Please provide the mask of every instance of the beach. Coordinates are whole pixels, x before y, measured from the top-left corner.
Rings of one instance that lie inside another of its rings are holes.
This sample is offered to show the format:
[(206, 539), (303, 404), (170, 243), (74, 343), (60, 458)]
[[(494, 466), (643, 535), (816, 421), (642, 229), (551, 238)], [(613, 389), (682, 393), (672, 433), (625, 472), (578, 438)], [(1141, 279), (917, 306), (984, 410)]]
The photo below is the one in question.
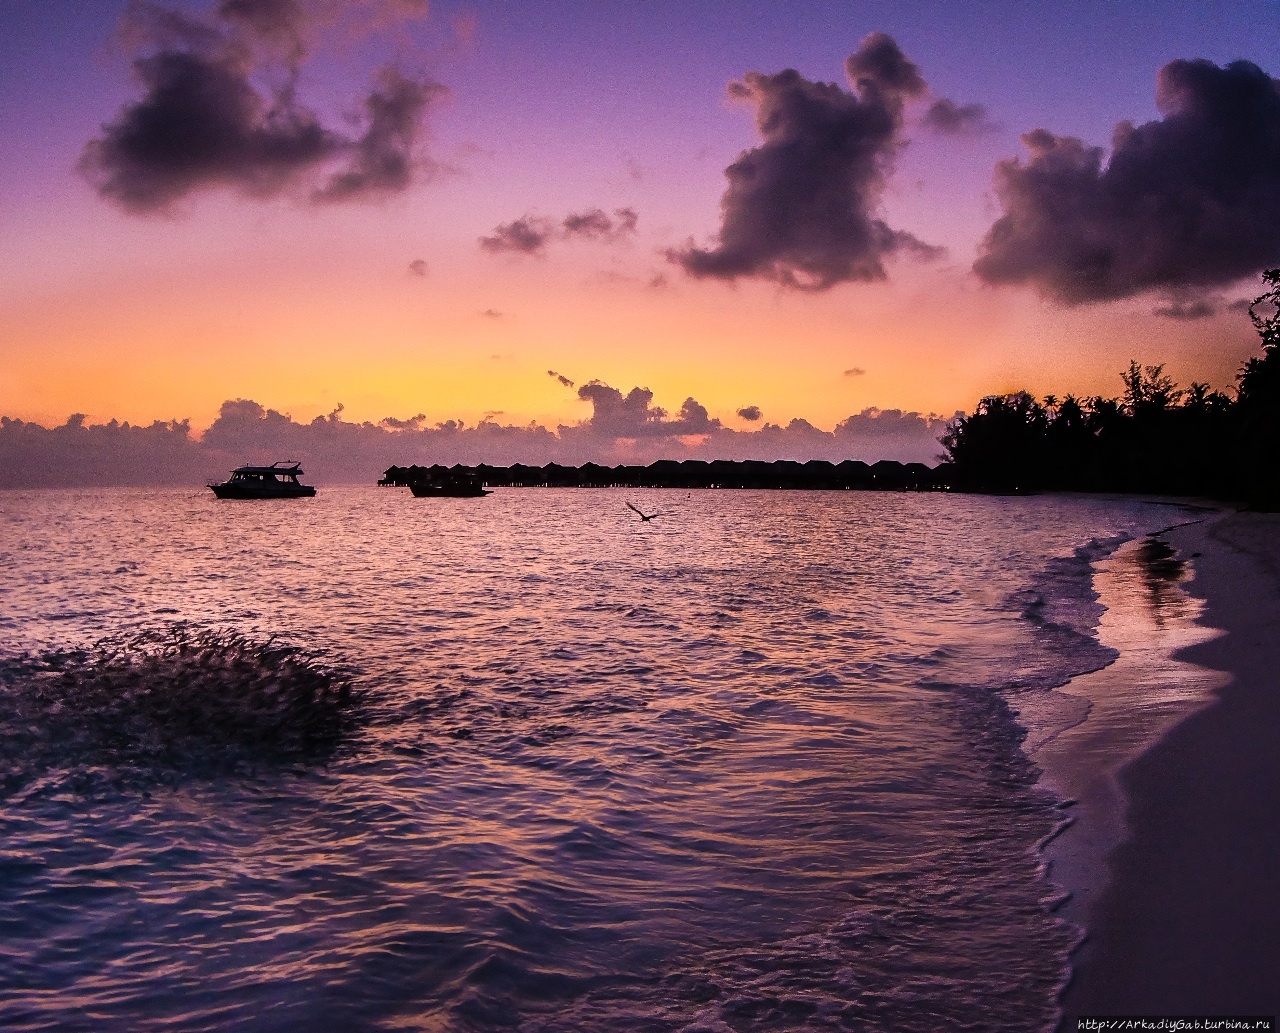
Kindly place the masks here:
[(1062, 1030), (1075, 1030), (1080, 1015), (1275, 1015), (1280, 997), (1280, 887), (1276, 880), (1276, 860), (1280, 855), (1280, 692), (1280, 515), (1229, 512), (1168, 531), (1164, 538), (1195, 567), (1188, 591), (1205, 601), (1198, 623), (1225, 633), (1180, 650), (1174, 660), (1225, 674), (1211, 701), (1169, 729), (1151, 748), (1121, 770), (1118, 780), (1124, 832), (1108, 859), (1106, 881), (1095, 898), (1076, 905), (1089, 932), (1073, 959), (1074, 975), (1063, 996)]

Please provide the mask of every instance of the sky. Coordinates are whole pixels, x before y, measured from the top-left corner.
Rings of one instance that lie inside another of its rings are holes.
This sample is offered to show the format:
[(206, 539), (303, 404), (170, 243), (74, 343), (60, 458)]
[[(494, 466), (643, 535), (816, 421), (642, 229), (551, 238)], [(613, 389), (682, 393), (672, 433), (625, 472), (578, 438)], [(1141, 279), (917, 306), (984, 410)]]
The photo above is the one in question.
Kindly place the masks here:
[(1240, 302), (1260, 292), (1258, 273), (1280, 260), (1280, 0), (1062, 3), (868, 2), (460, 2), (413, 0), (217, 0), (178, 2), (0, 0), (0, 415), (53, 427), (80, 413), (91, 423), (187, 419), (197, 436), (239, 399), (305, 422), (336, 412), (347, 422), (564, 427), (595, 426), (601, 437), (690, 442), (710, 429), (737, 447), (768, 424), (833, 433), (853, 416), (915, 418), (925, 430), (990, 393), (1117, 394), (1129, 359), (1162, 364), (1178, 380), (1227, 388), (1258, 342)]

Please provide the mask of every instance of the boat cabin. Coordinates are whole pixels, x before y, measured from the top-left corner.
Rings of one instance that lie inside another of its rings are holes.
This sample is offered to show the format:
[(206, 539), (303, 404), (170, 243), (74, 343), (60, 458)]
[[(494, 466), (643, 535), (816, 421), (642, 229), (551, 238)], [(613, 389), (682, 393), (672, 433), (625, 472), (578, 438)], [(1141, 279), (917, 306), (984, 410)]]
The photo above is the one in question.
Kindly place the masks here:
[(275, 463), (270, 466), (242, 466), (233, 471), (228, 483), (263, 485), (261, 484), (277, 484), (294, 485), (298, 484), (298, 477), (305, 472), (300, 469), (300, 463), (285, 464)]

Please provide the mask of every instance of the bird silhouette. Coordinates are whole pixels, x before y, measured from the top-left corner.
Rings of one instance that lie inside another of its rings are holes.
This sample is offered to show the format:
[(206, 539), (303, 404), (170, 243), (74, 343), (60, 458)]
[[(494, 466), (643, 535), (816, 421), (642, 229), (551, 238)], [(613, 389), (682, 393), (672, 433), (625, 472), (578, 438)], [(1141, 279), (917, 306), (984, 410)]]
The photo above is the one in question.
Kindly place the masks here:
[(630, 501), (625, 502), (627, 507), (640, 516), (642, 522), (647, 522), (658, 516), (664, 515), (663, 513), (657, 512), (647, 515), (631, 503)]

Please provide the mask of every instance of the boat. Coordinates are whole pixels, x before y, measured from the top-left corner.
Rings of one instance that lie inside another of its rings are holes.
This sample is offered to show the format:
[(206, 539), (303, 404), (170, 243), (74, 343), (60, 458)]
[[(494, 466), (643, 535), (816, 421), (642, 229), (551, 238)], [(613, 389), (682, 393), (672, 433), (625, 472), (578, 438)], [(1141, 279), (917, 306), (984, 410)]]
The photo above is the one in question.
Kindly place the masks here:
[(490, 490), (483, 488), (478, 478), (473, 475), (463, 474), (450, 474), (442, 476), (430, 476), (409, 482), (414, 497), (432, 497), (475, 498), (491, 494)]
[(315, 487), (301, 484), (297, 478), (303, 473), (298, 462), (276, 462), (269, 466), (244, 466), (234, 469), (228, 481), (207, 485), (219, 499), (270, 499), (312, 497), (317, 493)]

